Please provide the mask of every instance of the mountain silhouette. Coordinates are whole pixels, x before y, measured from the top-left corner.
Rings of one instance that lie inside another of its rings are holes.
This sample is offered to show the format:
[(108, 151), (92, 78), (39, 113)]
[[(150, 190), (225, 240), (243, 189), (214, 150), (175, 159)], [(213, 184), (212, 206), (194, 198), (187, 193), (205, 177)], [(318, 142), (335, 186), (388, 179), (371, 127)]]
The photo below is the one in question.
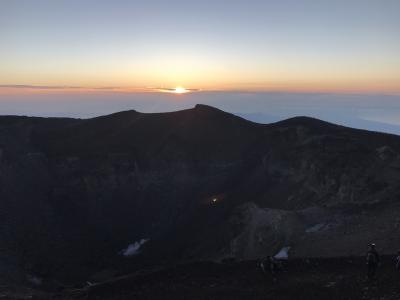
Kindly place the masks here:
[[(25, 271), (70, 282), (84, 280), (94, 273), (108, 268), (133, 269), (145, 264), (210, 259), (217, 260), (226, 258), (253, 259), (276, 253), (283, 247), (291, 247), (293, 256), (335, 256), (363, 254), (368, 243), (374, 239), (386, 253), (394, 252), (400, 245), (398, 233), (400, 185), (400, 136), (353, 129), (306, 117), (298, 117), (271, 124), (257, 124), (207, 105), (197, 105), (191, 109), (166, 113), (142, 113), (132, 110), (89, 119), (49, 118), (6, 116), (0, 118), (0, 261)], [(129, 258), (124, 256), (130, 244), (135, 255)]]

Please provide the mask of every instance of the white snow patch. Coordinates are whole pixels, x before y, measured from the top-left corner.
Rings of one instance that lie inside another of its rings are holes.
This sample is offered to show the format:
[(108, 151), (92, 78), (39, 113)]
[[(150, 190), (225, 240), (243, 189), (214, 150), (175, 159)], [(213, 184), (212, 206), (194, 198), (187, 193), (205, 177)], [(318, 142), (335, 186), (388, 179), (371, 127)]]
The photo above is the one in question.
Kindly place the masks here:
[(124, 256), (127, 256), (125, 257), (136, 255), (140, 253), (140, 251), (139, 251), (142, 245), (148, 241), (150, 239), (142, 239), (140, 240), (135, 242), (131, 244), (129, 244), (127, 248), (122, 250), (120, 253)]
[(286, 260), (287, 260), (289, 256), (289, 252), (291, 247), (283, 247), (274, 257), (275, 259)]
[(27, 275), (27, 278), (29, 282), (35, 285), (41, 285), (42, 283), (42, 279), (36, 276), (32, 275)]
[(306, 233), (312, 233), (320, 231), (324, 228), (326, 224), (322, 223), (318, 223), (320, 224), (316, 224), (306, 229)]

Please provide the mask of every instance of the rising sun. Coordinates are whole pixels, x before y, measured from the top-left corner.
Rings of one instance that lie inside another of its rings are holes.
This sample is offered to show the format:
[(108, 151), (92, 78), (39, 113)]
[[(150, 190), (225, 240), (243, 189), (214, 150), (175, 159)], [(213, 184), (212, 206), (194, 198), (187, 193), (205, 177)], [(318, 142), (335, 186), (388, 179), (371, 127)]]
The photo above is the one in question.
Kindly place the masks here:
[(173, 93), (180, 94), (186, 93), (190, 91), (188, 90), (183, 87), (178, 86), (177, 88), (176, 86), (173, 90)]

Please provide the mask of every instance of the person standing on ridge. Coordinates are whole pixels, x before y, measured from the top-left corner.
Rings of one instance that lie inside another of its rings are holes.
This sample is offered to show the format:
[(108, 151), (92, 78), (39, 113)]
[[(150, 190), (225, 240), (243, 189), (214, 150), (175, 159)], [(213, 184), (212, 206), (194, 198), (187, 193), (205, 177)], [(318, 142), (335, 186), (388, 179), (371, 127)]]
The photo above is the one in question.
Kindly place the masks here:
[(399, 252), (398, 250), (397, 255), (395, 259), (395, 264), (396, 270), (400, 272), (400, 250)]
[(376, 250), (376, 245), (373, 243), (369, 245), (369, 250), (368, 250), (366, 258), (367, 262), (367, 275), (369, 280), (371, 280), (375, 278), (376, 271), (380, 262), (380, 258), (378, 253)]
[(267, 256), (267, 258), (262, 260), (260, 263), (260, 266), (264, 274), (270, 273), (271, 274), (273, 283), (276, 283), (277, 281), (277, 273), (279, 270), (278, 262), (276, 260), (273, 256)]

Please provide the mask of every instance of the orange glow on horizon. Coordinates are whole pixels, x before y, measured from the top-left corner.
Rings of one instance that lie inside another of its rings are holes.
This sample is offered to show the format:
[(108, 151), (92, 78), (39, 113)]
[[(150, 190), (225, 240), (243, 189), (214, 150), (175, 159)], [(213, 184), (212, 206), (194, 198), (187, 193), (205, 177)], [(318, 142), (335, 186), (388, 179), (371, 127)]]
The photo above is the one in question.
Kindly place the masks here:
[(186, 88), (182, 86), (178, 86), (171, 88), (143, 87), (90, 87), (68, 86), (12, 85), (0, 85), (0, 95), (13, 95), (52, 94), (91, 94), (114, 93), (169, 93), (179, 95), (195, 92), (276, 92), (299, 93), (319, 93), (368, 94), (375, 93), (400, 95), (400, 82), (394, 81), (377, 81), (373, 80), (365, 81), (359, 81), (336, 82), (328, 81), (305, 81), (301, 82), (297, 81), (289, 82), (269, 82), (248, 84), (233, 83), (216, 85), (207, 85), (207, 87), (201, 89)]

